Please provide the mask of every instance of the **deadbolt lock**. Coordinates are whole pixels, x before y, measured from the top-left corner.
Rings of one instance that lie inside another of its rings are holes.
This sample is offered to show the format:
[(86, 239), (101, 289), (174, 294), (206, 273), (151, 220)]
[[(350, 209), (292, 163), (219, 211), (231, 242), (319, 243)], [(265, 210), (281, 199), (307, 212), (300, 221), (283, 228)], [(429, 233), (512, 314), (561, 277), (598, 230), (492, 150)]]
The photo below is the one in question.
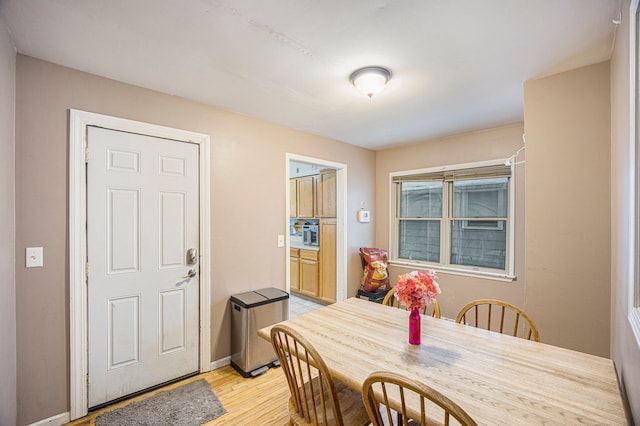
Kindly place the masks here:
[(195, 265), (198, 261), (198, 252), (197, 248), (191, 248), (187, 250), (187, 265)]

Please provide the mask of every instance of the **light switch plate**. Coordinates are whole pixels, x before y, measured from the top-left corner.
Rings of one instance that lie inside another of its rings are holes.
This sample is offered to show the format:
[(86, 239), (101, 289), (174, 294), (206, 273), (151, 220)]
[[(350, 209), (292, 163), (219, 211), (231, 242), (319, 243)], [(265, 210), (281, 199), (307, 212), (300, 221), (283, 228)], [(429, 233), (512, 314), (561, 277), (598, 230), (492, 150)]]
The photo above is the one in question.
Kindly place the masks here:
[(26, 268), (37, 267), (43, 267), (43, 247), (31, 247), (26, 249)]
[(284, 235), (278, 235), (277, 244), (278, 247), (284, 247), (285, 240), (284, 239)]

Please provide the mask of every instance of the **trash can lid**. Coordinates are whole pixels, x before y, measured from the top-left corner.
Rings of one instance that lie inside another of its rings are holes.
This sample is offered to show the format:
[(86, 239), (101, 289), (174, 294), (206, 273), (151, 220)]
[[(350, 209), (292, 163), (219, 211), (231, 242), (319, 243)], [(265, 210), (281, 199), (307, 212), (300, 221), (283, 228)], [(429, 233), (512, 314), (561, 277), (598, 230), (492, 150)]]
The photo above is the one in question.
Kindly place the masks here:
[(286, 292), (273, 287), (265, 288), (254, 291), (263, 296), (271, 301), (276, 301), (290, 298), (289, 297), (289, 294)]
[(269, 300), (265, 297), (260, 294), (253, 291), (249, 291), (251, 292), (247, 292), (234, 295), (231, 296), (231, 301), (245, 308), (249, 308), (261, 305), (269, 302)]

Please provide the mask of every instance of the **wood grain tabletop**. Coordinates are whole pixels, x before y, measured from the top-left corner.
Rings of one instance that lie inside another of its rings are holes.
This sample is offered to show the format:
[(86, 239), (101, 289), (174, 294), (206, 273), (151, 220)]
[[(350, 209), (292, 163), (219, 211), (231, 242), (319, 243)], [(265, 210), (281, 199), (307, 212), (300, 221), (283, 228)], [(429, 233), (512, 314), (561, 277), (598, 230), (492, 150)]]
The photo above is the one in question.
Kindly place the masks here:
[[(363, 380), (372, 372), (382, 370), (397, 372), (425, 383), (449, 397), (463, 408), (479, 425), (626, 425), (627, 422), (613, 362), (609, 359), (467, 326), (443, 319), (422, 316), (422, 344), (417, 346), (408, 344), (408, 311), (386, 306), (356, 298), (351, 298), (285, 321), (286, 324), (302, 333), (321, 354), (334, 378), (361, 392)], [(270, 326), (258, 331), (261, 337), (269, 340)]]

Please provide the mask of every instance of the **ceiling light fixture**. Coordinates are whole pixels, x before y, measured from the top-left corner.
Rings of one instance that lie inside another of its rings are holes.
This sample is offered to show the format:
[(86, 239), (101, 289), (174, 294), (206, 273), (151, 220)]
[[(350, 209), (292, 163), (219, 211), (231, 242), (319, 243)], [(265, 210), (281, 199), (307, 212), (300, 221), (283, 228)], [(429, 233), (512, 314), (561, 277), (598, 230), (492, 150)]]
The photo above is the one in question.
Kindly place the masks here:
[(386, 68), (375, 66), (370, 66), (361, 68), (353, 72), (350, 76), (350, 82), (362, 93), (371, 98), (372, 96), (381, 92), (391, 77), (391, 72)]

